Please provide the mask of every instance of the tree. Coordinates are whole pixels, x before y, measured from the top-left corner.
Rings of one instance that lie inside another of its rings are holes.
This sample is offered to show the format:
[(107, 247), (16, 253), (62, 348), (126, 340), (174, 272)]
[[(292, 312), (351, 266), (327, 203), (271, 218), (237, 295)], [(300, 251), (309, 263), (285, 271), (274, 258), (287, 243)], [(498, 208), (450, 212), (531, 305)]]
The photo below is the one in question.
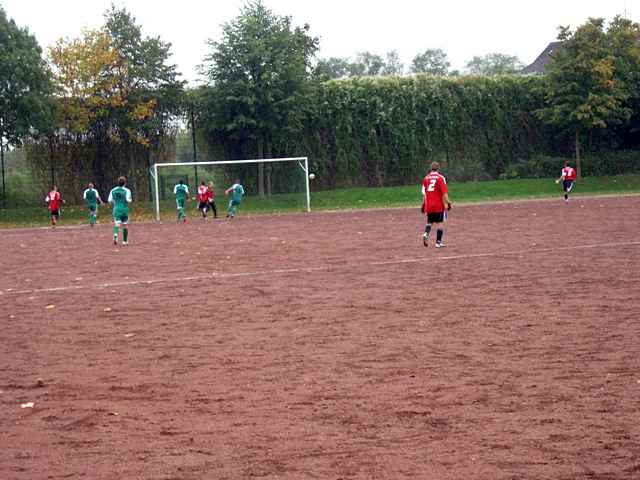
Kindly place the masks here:
[(41, 55), (42, 52), (34, 36), (29, 33), (27, 29), (18, 27), (14, 21), (8, 19), (4, 10), (0, 6), (0, 49), (2, 56), (0, 63), (0, 154), (2, 166), (2, 191), (3, 207), (6, 207), (6, 199), (4, 169), (4, 155), (5, 145), (19, 145), (34, 129), (45, 130), (51, 121), (51, 110), (49, 100), (51, 89), (50, 73)]
[(539, 117), (548, 123), (560, 126), (574, 135), (576, 166), (579, 177), (581, 173), (581, 135), (597, 128), (604, 128), (627, 121), (633, 113), (627, 101), (638, 95), (637, 75), (640, 68), (640, 47), (637, 42), (640, 37), (639, 25), (617, 17), (606, 32), (604, 20), (600, 18), (590, 19), (573, 33), (568, 27), (560, 27), (558, 39), (563, 42), (548, 65), (545, 81), (545, 107), (536, 112)]
[(404, 66), (397, 51), (393, 50), (386, 53), (386, 61), (384, 66), (382, 70), (382, 75), (394, 75), (401, 76), (404, 72)]
[(172, 128), (172, 119), (181, 111), (183, 86), (184, 82), (178, 80), (175, 66), (167, 63), (170, 53), (170, 44), (162, 42), (159, 38), (143, 38), (140, 27), (126, 10), (113, 7), (105, 13), (105, 24), (100, 30), (86, 30), (80, 39), (59, 40), (50, 50), (56, 82), (59, 88), (58, 102), (61, 107), (61, 130), (58, 137), (60, 142), (73, 144), (90, 152), (91, 167), (87, 169), (100, 189), (107, 189), (111, 176), (123, 171), (144, 181), (151, 162), (151, 152), (158, 149)]
[(412, 62), (411, 68), (411, 72), (416, 74), (423, 73), (430, 74), (436, 76), (447, 76), (451, 64), (448, 60), (447, 55), (442, 49), (427, 49), (422, 53), (415, 56)]
[[(211, 87), (206, 101), (208, 105), (202, 121), (206, 123), (205, 128), (214, 135), (223, 133), (226, 138), (241, 143), (251, 142), (255, 145), (258, 157), (270, 157), (274, 140), (279, 135), (286, 134), (293, 128), (300, 114), (300, 105), (311, 70), (311, 61), (318, 47), (318, 39), (309, 35), (309, 26), (293, 27), (291, 17), (276, 15), (264, 6), (261, 0), (252, 0), (243, 7), (239, 16), (223, 26), (222, 38), (219, 42), (209, 41), (212, 52), (205, 57), (204, 72), (207, 76)], [(258, 166), (258, 193), (265, 196), (265, 178), (264, 163)], [(267, 195), (271, 186), (270, 168), (266, 177)]]
[(517, 56), (513, 56), (499, 53), (491, 53), (484, 56), (475, 56), (467, 63), (466, 67), (469, 73), (477, 75), (494, 75), (511, 74), (516, 73), (522, 69), (523, 65), (520, 61)]
[(322, 81), (336, 79), (345, 78), (349, 76), (350, 68), (350, 62), (348, 58), (332, 57), (325, 59), (319, 59), (314, 69), (314, 77)]
[(358, 53), (354, 62), (349, 66), (349, 76), (353, 77), (358, 76), (374, 76), (381, 75), (385, 66), (385, 60), (379, 55), (366, 51)]

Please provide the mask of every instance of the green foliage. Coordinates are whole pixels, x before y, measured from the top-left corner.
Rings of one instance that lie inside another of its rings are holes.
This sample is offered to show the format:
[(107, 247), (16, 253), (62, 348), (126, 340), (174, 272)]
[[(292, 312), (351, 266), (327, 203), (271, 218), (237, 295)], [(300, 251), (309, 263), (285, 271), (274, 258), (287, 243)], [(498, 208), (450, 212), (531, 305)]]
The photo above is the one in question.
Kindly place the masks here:
[(580, 137), (582, 132), (588, 132), (594, 129), (602, 129), (627, 122), (633, 113), (634, 100), (639, 97), (640, 47), (638, 40), (640, 36), (640, 27), (636, 24), (617, 16), (606, 31), (604, 19), (591, 19), (573, 32), (567, 27), (560, 27), (559, 39), (563, 42), (548, 65), (545, 86), (545, 107), (538, 110), (537, 115), (546, 122), (560, 127), (574, 134), (578, 173), (581, 174), (580, 150)]
[(373, 76), (382, 75), (385, 68), (385, 62), (382, 56), (366, 51), (364, 51), (357, 54), (355, 61), (350, 67), (350, 77), (363, 76)]
[(402, 75), (404, 72), (404, 66), (396, 49), (391, 51), (387, 52), (386, 57), (385, 64), (382, 70), (382, 75)]
[(412, 62), (411, 68), (411, 72), (416, 74), (423, 73), (438, 76), (445, 76), (448, 74), (450, 66), (447, 55), (442, 49), (428, 49), (421, 53), (415, 56)]
[(5, 11), (0, 6), (0, 50), (2, 57), (0, 64), (0, 140), (5, 145), (19, 145), (25, 137), (33, 133), (33, 129), (42, 131), (47, 129), (51, 120), (51, 106), (48, 99), (52, 89), (49, 70), (41, 55), (41, 49), (33, 35), (25, 28), (18, 27), (14, 21), (7, 18)]
[(325, 59), (319, 59), (314, 68), (313, 73), (313, 77), (321, 81), (344, 78), (350, 76), (350, 72), (351, 64), (348, 58), (332, 57)]
[(148, 172), (152, 160), (166, 159), (176, 127), (173, 120), (183, 109), (183, 82), (178, 80), (178, 74), (174, 65), (169, 64), (170, 45), (157, 38), (143, 37), (139, 26), (128, 11), (113, 7), (105, 13), (104, 26), (97, 30), (85, 30), (81, 38), (59, 40), (50, 50), (57, 88), (58, 128), (49, 132), (46, 138), (35, 139), (27, 145), (28, 161), (44, 185), (53, 176), (58, 185), (72, 196), (79, 196), (87, 181), (92, 181), (105, 194), (119, 175), (126, 174), (139, 199), (149, 193)]
[(517, 56), (513, 56), (499, 53), (492, 53), (482, 56), (475, 56), (465, 65), (469, 73), (475, 75), (498, 75), (513, 74), (519, 72), (523, 67), (523, 65)]
[[(273, 155), (273, 145), (298, 129), (303, 113), (301, 108), (309, 82), (312, 58), (318, 47), (318, 39), (308, 35), (309, 26), (293, 27), (291, 18), (276, 15), (265, 7), (261, 1), (257, 0), (248, 3), (237, 18), (223, 26), (222, 40), (218, 42), (209, 41), (212, 51), (205, 59), (205, 71), (211, 87), (202, 91), (199, 124), (210, 140), (221, 142), (230, 158), (269, 157)], [(265, 167), (261, 164), (259, 168), (258, 190), (261, 194), (270, 193), (272, 182), (277, 176), (277, 167)]]
[(326, 82), (318, 85), (307, 97), (307, 112), (302, 131), (279, 149), (281, 155), (308, 155), (318, 176), (317, 183), (326, 188), (357, 185), (376, 186), (405, 184), (416, 181), (423, 175), (428, 162), (435, 159), (445, 164), (454, 180), (495, 178), (503, 172), (508, 164), (546, 150), (548, 146), (544, 127), (530, 112), (542, 105), (541, 79), (536, 77), (476, 77), (442, 78), (429, 75), (418, 75), (413, 77), (370, 77)]

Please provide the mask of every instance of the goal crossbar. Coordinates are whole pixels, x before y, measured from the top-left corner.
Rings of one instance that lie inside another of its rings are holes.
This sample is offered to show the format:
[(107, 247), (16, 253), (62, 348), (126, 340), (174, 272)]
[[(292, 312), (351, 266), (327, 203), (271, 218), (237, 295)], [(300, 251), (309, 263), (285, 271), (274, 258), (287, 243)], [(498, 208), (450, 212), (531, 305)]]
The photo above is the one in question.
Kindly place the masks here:
[(310, 203), (310, 189), (309, 174), (308, 157), (289, 157), (287, 158), (251, 159), (235, 160), (212, 161), (194, 162), (154, 163), (150, 170), (151, 175), (154, 183), (154, 197), (156, 221), (160, 221), (160, 209), (159, 186), (158, 167), (183, 167), (205, 165), (218, 165), (271, 163), (280, 162), (297, 162), (298, 164), (305, 173), (306, 207), (307, 212), (311, 212)]

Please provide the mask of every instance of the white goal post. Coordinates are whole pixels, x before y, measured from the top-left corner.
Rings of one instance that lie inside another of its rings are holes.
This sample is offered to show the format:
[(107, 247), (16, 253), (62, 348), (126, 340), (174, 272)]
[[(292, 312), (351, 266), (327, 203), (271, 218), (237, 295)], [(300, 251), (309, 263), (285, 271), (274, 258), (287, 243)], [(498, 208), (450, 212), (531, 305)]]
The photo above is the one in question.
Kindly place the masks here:
[(307, 213), (311, 211), (310, 204), (310, 190), (308, 157), (292, 157), (290, 158), (280, 158), (258, 159), (239, 160), (217, 161), (193, 162), (165, 163), (156, 163), (151, 167), (150, 172), (153, 179), (154, 187), (154, 204), (156, 221), (160, 221), (160, 206), (159, 183), (158, 169), (164, 167), (187, 167), (203, 165), (213, 166), (220, 165), (255, 164), (281, 162), (297, 162), (305, 174), (306, 206)]

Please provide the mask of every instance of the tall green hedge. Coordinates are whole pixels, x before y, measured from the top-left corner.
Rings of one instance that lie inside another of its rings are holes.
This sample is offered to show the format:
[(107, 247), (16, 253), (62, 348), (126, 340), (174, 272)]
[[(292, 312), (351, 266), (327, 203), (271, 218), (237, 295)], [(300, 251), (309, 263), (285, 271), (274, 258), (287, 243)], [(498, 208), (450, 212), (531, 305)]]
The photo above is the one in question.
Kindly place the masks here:
[(449, 176), (459, 180), (497, 178), (509, 164), (525, 160), (536, 154), (548, 153), (552, 148), (546, 128), (531, 113), (543, 104), (541, 78), (520, 76), (443, 78), (428, 76), (404, 77), (360, 78), (327, 82), (316, 86), (308, 96), (303, 131), (295, 140), (282, 139), (287, 154), (307, 154), (311, 159), (320, 183), (328, 187), (351, 185), (379, 186), (411, 183), (421, 178), (428, 163), (434, 159), (445, 164)]
[[(447, 78), (418, 75), (409, 77), (371, 77), (329, 81), (312, 85), (291, 116), (291, 121), (273, 138), (272, 153), (273, 157), (294, 156), (309, 156), (316, 177), (314, 188), (333, 188), (345, 186), (389, 186), (415, 183), (421, 179), (432, 160), (441, 162), (448, 177), (455, 180), (476, 180), (536, 176), (550, 171), (555, 175), (562, 164), (563, 156), (571, 152), (570, 138), (563, 132), (540, 122), (533, 113), (544, 105), (544, 78), (528, 76), (488, 76)], [(246, 158), (255, 157), (257, 153), (250, 140), (214, 137), (203, 130), (201, 134), (212, 148), (224, 141), (224, 152), (238, 152)], [(289, 180), (284, 172), (273, 172), (274, 191), (285, 190)], [(603, 169), (595, 163), (589, 170), (599, 174)], [(250, 184), (253, 175), (249, 170), (245, 176)], [(629, 162), (635, 165), (637, 156), (631, 154)]]

